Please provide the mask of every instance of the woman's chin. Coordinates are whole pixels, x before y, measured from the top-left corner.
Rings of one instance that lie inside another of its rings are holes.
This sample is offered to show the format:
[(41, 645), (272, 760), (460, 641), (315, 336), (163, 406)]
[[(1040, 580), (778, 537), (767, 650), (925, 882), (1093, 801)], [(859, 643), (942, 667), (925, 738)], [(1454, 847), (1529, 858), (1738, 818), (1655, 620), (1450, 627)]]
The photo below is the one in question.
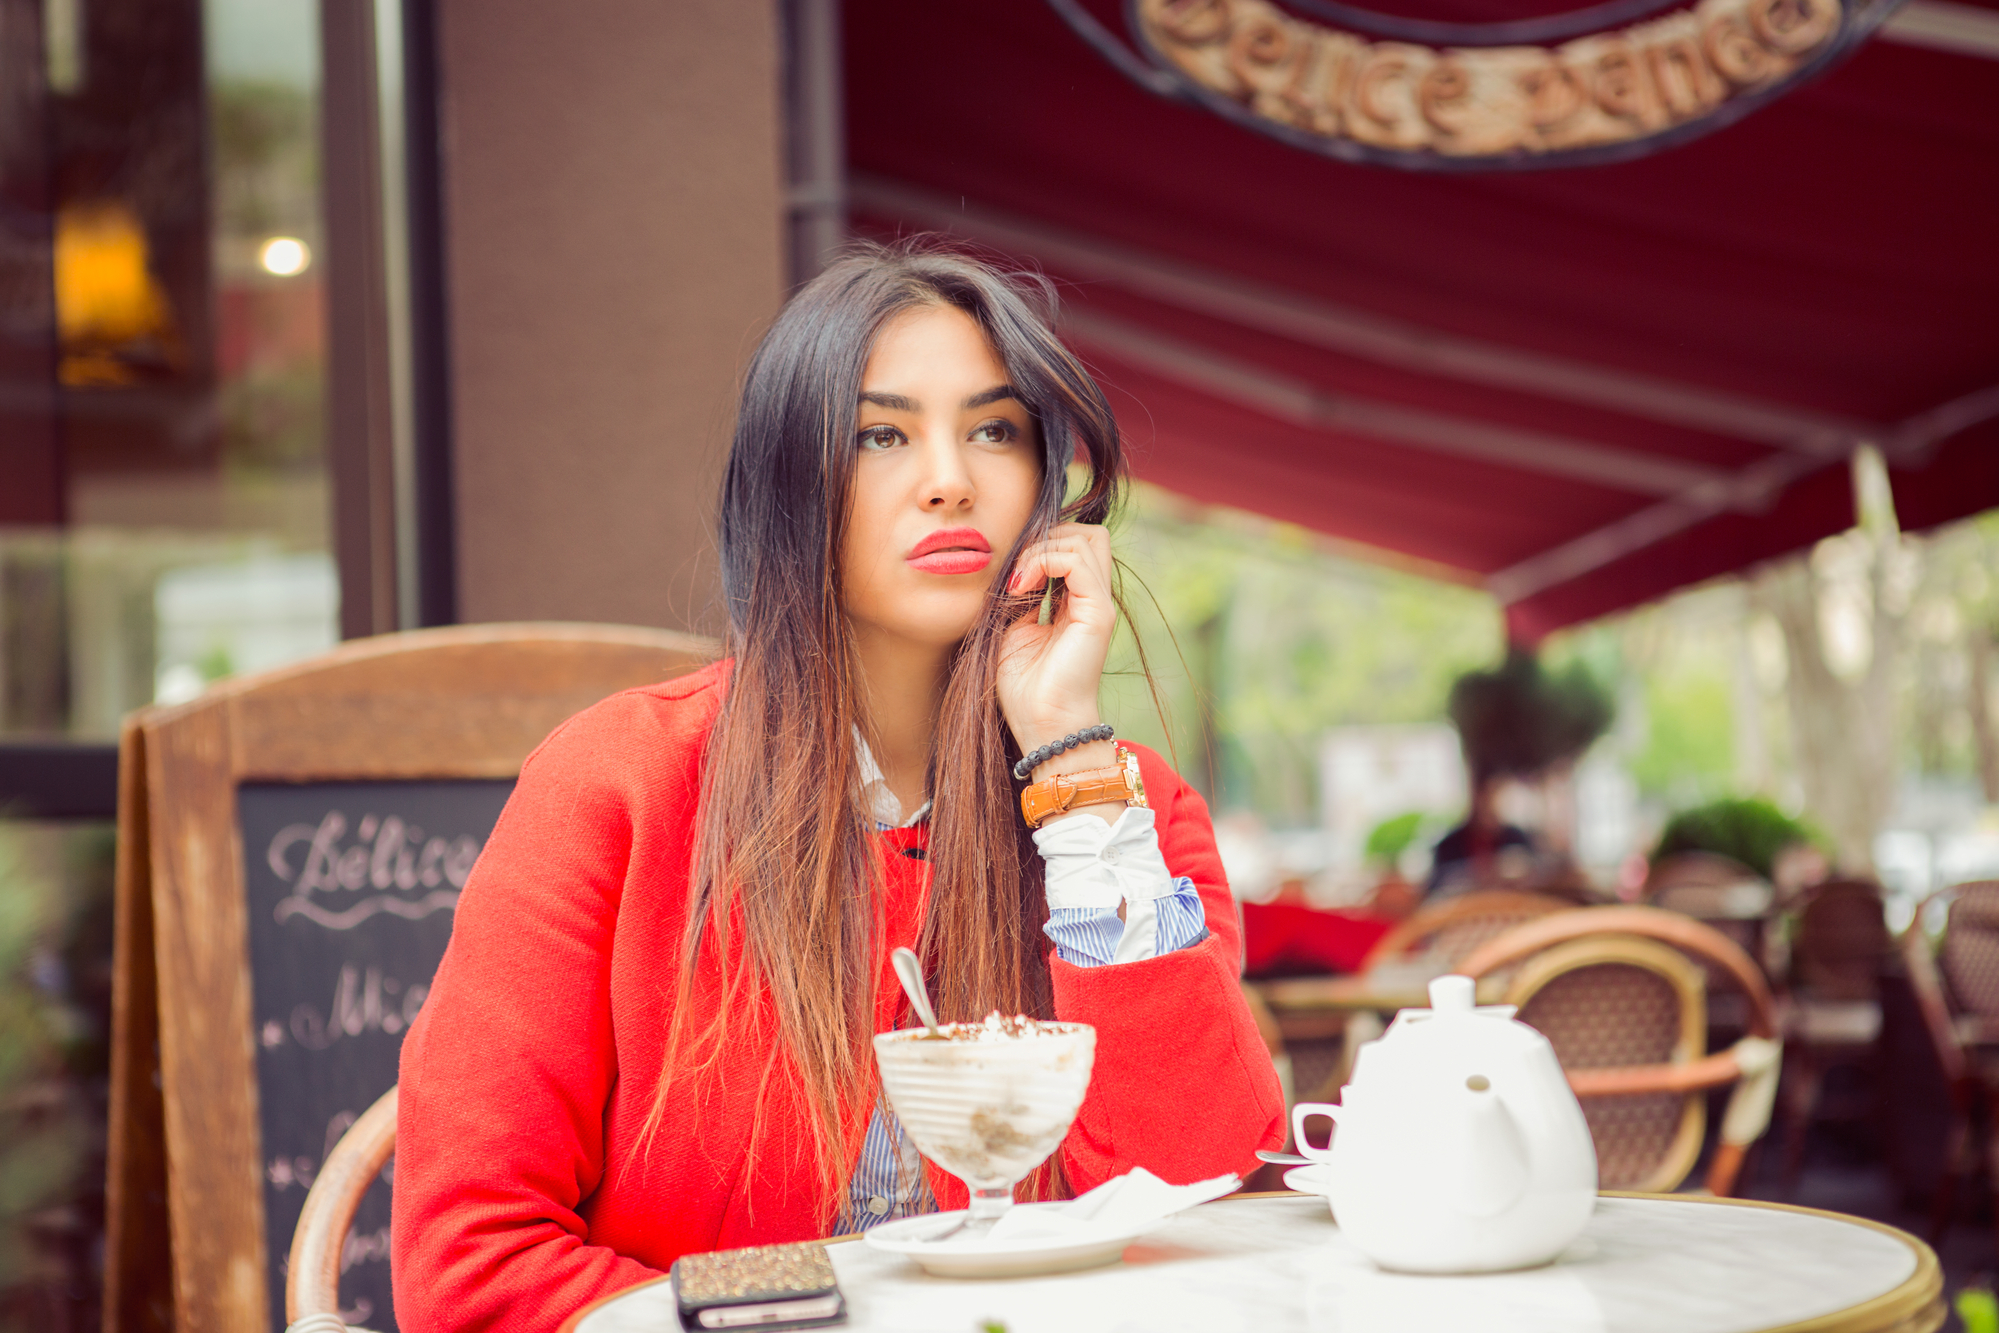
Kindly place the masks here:
[(876, 614), (849, 612), (854, 618), (867, 624), (876, 632), (890, 638), (939, 647), (947, 647), (962, 641), (977, 624), (985, 606), (986, 595), (982, 580), (981, 585), (948, 592), (931, 589), (916, 591), (890, 599), (891, 605), (878, 608)]

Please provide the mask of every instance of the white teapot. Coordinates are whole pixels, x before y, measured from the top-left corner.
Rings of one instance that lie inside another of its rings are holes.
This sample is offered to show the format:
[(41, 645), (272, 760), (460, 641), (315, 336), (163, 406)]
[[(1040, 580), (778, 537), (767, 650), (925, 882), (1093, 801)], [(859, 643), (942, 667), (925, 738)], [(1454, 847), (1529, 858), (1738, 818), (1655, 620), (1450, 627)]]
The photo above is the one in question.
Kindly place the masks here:
[[(1579, 1234), (1593, 1211), (1598, 1184), (1597, 1163), (1589, 1128), (1547, 1038), (1513, 1018), (1513, 1006), (1477, 1007), (1471, 978), (1447, 975), (1430, 982), (1431, 1010), (1402, 1010), (1382, 1038), (1361, 1047), (1341, 1104), (1299, 1103), (1292, 1113), (1298, 1152), (1327, 1164), (1329, 1202), (1342, 1234), (1379, 1267), (1407, 1272), (1465, 1273), (1525, 1268), (1552, 1260)], [(1328, 1150), (1305, 1144), (1303, 1122), (1311, 1115), (1328, 1115), (1337, 1126)]]

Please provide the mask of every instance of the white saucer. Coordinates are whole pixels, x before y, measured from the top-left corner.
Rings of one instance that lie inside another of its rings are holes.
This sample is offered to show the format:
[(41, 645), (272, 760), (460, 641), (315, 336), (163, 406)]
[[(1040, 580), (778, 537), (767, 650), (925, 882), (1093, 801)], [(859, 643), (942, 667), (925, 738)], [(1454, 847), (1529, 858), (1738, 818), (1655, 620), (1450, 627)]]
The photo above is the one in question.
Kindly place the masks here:
[[(1008, 1277), (1071, 1271), (1115, 1263), (1140, 1232), (1100, 1234), (1086, 1237), (1030, 1237), (996, 1242), (967, 1240), (955, 1236), (935, 1243), (923, 1239), (946, 1230), (965, 1214), (959, 1210), (922, 1215), (881, 1224), (864, 1232), (865, 1243), (879, 1251), (908, 1257), (932, 1274), (950, 1277)], [(1016, 1208), (1057, 1207), (1061, 1204), (1016, 1204)]]
[(1283, 1178), (1286, 1188), (1302, 1193), (1325, 1195), (1329, 1193), (1330, 1179), (1328, 1166), (1319, 1162), (1295, 1167), (1285, 1173)]

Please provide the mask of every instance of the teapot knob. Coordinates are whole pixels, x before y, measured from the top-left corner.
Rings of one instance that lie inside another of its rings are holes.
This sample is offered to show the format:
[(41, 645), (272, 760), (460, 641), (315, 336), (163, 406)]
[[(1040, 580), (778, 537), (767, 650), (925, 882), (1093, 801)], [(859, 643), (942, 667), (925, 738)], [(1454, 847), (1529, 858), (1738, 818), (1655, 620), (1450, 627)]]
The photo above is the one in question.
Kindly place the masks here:
[(1439, 1016), (1472, 1013), (1476, 1006), (1476, 984), (1470, 977), (1454, 974), (1438, 977), (1428, 983), (1428, 992), (1433, 1013)]

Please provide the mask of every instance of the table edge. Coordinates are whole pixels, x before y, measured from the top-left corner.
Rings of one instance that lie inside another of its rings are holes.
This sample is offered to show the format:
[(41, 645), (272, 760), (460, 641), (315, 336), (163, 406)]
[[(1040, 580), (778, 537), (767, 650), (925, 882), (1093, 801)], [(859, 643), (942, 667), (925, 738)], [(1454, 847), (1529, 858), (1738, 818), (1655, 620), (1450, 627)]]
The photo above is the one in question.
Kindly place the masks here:
[[(1945, 1321), (1941, 1264), (1932, 1248), (1919, 1238), (1893, 1225), (1849, 1214), (1775, 1201), (1727, 1198), (1708, 1195), (1599, 1190), (1599, 1198), (1622, 1199), (1763, 1209), (1810, 1215), (1877, 1230), (1907, 1244), (1916, 1254), (1916, 1270), (1893, 1290), (1841, 1311), (1771, 1327), (1759, 1333), (1932, 1333)], [(572, 1314), (560, 1327), (557, 1333), (575, 1333), (584, 1319), (600, 1308), (644, 1288), (671, 1280), (665, 1274), (602, 1297)], [(1317, 1196), (1289, 1190), (1232, 1194), (1211, 1202)], [(860, 1232), (826, 1238), (826, 1246), (860, 1240)], [(1935, 1320), (1923, 1322), (1932, 1313)]]
[(1916, 1254), (1916, 1270), (1898, 1286), (1881, 1295), (1839, 1311), (1771, 1327), (1758, 1333), (1932, 1333), (1944, 1323), (1943, 1274), (1936, 1253), (1925, 1241), (1902, 1229), (1876, 1220), (1845, 1213), (1776, 1201), (1718, 1197), (1713, 1195), (1601, 1191), (1598, 1197), (1712, 1205), (1779, 1211), (1814, 1216), (1878, 1231), (1904, 1243)]

